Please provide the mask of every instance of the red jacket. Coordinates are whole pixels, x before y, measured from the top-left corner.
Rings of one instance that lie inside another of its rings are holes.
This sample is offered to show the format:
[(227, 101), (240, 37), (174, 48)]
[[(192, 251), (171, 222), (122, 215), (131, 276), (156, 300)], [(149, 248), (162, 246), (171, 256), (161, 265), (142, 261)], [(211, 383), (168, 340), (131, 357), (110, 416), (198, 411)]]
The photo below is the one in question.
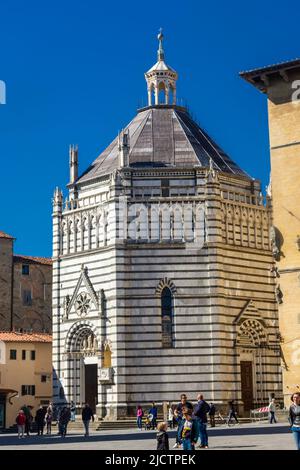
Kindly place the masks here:
[(17, 419), (16, 417), (16, 421), (17, 425), (24, 425), (26, 421), (26, 417), (25, 414), (18, 414)]

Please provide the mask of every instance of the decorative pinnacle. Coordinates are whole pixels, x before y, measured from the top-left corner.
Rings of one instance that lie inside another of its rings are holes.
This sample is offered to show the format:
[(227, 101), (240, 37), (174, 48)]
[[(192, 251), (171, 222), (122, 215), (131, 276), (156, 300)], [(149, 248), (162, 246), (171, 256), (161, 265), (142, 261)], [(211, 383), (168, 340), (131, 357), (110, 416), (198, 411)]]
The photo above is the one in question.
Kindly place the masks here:
[(160, 28), (159, 33), (157, 37), (159, 42), (158, 57), (158, 61), (164, 61), (164, 55), (163, 44), (162, 44), (164, 36), (162, 32), (162, 28)]

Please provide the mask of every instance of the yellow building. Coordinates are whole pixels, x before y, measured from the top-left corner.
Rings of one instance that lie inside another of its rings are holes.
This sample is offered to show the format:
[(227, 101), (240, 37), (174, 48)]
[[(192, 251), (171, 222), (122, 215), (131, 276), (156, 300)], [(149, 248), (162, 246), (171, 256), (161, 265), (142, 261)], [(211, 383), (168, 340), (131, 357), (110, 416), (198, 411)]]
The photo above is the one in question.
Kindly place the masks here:
[(32, 407), (33, 416), (40, 404), (44, 405), (48, 404), (52, 397), (52, 335), (41, 333), (32, 333), (0, 332), (0, 429), (9, 427), (14, 424), (18, 410), (25, 404)]
[(279, 307), (279, 322), (282, 350), (283, 388), (285, 404), (289, 404), (291, 392), (300, 391), (300, 202), (300, 75), (300, 59), (295, 60), (246, 72), (241, 72), (241, 76), (261, 91), (267, 94), (268, 100), (268, 108), (271, 162), (271, 184), (269, 191), (272, 198), (273, 214), (273, 229), (270, 234), (273, 247), (273, 255), (277, 263), (277, 270), (272, 271), (277, 280), (276, 294)]

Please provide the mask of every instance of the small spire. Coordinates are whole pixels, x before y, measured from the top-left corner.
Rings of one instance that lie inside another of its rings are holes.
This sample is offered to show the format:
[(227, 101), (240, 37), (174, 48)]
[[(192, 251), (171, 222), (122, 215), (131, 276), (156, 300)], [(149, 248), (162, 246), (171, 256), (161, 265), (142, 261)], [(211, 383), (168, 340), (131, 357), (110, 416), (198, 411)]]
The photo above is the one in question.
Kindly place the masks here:
[(158, 61), (164, 61), (164, 56), (163, 43), (162, 45), (163, 39), (164, 37), (162, 32), (162, 28), (160, 28), (159, 33), (157, 37), (159, 42), (158, 57)]

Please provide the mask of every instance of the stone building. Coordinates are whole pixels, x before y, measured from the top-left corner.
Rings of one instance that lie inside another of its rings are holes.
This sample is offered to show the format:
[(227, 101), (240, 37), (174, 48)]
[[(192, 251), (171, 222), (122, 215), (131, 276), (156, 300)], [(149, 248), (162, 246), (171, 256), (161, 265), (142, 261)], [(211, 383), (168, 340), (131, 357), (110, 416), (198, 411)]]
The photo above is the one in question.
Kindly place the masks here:
[(0, 330), (23, 330), (21, 331), (51, 332), (52, 324), (51, 312), (52, 304), (52, 260), (49, 258), (44, 258), (16, 255), (13, 252), (14, 238), (6, 233), (0, 231)]
[(14, 331), (4, 332), (0, 331), (0, 430), (15, 425), (16, 416), (20, 408), (25, 404), (32, 407), (32, 412), (34, 417), (37, 410), (40, 405), (46, 405), (52, 400), (52, 357), (51, 353), (52, 339), (51, 335), (44, 333), (21, 333)]
[(279, 302), (279, 320), (282, 354), (283, 382), (283, 391), (286, 405), (290, 404), (290, 397), (293, 392), (300, 390), (300, 208), (298, 204), (300, 197), (300, 59), (299, 59), (240, 73), (243, 78), (267, 95), (270, 144), (271, 168), (271, 183), (269, 189), (273, 210), (273, 225), (272, 234), (274, 259), (276, 260), (276, 276), (277, 294)]
[(274, 262), (269, 241), (271, 210), (268, 201), (264, 204), (259, 181), (246, 175), (191, 117), (186, 109), (176, 105), (176, 89), (177, 73), (165, 63), (161, 32), (157, 63), (145, 74), (148, 94), (148, 106), (139, 110), (131, 122), (82, 174), (78, 176), (78, 148), (71, 146), (70, 151), (70, 180), (65, 201), (60, 189), (55, 189), (53, 201), (53, 329), (54, 399), (56, 403), (73, 400), (79, 406), (87, 400), (101, 418), (118, 418), (132, 412), (138, 403), (146, 405), (153, 400), (160, 405), (166, 401), (175, 402), (184, 390), (192, 401), (200, 390), (210, 400), (225, 407), (231, 398), (237, 401), (241, 413), (268, 401), (270, 395), (274, 394), (280, 399), (282, 394), (277, 302), (275, 296)]

